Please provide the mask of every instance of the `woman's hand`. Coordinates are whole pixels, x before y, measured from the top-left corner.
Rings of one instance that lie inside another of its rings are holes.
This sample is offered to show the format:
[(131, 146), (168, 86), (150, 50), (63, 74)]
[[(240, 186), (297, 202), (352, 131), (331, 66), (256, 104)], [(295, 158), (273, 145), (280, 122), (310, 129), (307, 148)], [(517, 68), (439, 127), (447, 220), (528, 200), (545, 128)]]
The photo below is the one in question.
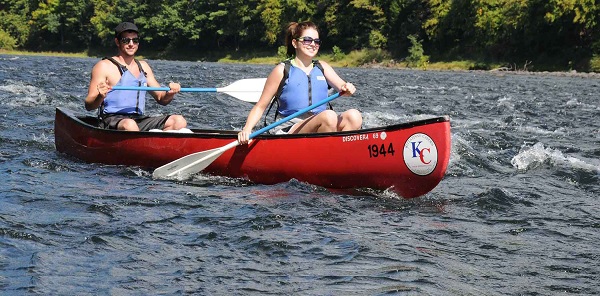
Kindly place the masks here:
[(251, 132), (252, 131), (243, 130), (242, 131), (238, 133), (238, 143), (241, 145), (248, 144), (250, 141), (249, 136), (250, 138)]

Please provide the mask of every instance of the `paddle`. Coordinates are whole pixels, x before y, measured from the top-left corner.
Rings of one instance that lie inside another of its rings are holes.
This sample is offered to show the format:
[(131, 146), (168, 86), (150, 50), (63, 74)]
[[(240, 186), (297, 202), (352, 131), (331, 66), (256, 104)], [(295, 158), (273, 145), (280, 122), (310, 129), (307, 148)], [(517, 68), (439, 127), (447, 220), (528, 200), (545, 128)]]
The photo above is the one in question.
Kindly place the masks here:
[[(222, 154), (226, 151), (240, 144), (237, 140), (222, 147), (190, 154), (162, 166), (154, 170), (153, 175), (154, 178), (166, 178), (181, 175), (188, 176), (201, 171), (207, 167)], [(300, 110), (278, 121), (252, 133), (249, 138), (251, 139), (277, 126), (303, 114), (313, 109), (329, 102), (340, 96), (340, 93), (335, 93), (324, 100)]]
[[(218, 92), (227, 94), (243, 101), (255, 103), (259, 100), (267, 78), (253, 78), (251, 79), (245, 79), (239, 80), (225, 87), (219, 88), (181, 88), (180, 92)], [(156, 91), (169, 91), (170, 87), (156, 87), (134, 86), (113, 86), (112, 90), (133, 90)]]

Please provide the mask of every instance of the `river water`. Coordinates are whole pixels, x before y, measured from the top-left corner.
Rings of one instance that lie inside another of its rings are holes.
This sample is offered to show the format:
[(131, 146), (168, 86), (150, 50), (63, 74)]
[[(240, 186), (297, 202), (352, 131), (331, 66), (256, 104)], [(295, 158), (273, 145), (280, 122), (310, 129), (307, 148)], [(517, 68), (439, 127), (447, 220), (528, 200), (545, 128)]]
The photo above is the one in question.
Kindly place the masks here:
[[(150, 171), (134, 167), (89, 164), (55, 152), (53, 131), (55, 107), (62, 107), (86, 114), (83, 104), (91, 68), (98, 59), (0, 55), (0, 294), (81, 295), (573, 295), (600, 295), (600, 80), (597, 76), (492, 72), (460, 72), (340, 68), (336, 70), (359, 88), (354, 98), (343, 97), (332, 102), (336, 111), (356, 107), (363, 112), (365, 128), (443, 115), (451, 116), (452, 151), (447, 176), (433, 191), (419, 198), (404, 200), (388, 192), (340, 193), (295, 181), (270, 186), (253, 184), (235, 179), (198, 175), (186, 182), (152, 180)], [(251, 105), (223, 94), (182, 93), (167, 107), (147, 100), (148, 113), (181, 113), (192, 128), (241, 129)], [(273, 66), (149, 60), (158, 79), (164, 85), (171, 80), (181, 82), (183, 87), (222, 87), (242, 78), (266, 77)]]

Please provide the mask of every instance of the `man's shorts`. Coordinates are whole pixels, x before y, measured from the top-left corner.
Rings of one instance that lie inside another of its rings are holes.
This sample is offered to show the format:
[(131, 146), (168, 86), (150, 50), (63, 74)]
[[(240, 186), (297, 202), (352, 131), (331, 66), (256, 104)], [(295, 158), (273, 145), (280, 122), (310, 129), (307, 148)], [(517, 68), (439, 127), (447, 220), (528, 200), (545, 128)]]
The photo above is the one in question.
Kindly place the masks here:
[(142, 115), (133, 115), (111, 114), (106, 114), (101, 117), (99, 125), (100, 128), (109, 129), (117, 129), (119, 122), (124, 119), (131, 119), (135, 120), (141, 132), (142, 131), (148, 131), (152, 129), (158, 129), (162, 130), (164, 127), (166, 122), (170, 115), (158, 116), (153, 117)]

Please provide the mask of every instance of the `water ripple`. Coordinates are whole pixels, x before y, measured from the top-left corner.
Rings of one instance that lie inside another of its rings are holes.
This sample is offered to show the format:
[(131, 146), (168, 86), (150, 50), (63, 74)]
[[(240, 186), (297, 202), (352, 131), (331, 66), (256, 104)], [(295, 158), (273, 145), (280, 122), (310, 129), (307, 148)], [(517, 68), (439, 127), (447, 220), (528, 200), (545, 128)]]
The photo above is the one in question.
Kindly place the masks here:
[[(273, 185), (259, 185), (246, 180), (198, 174), (191, 180), (154, 181), (149, 170), (137, 167), (90, 164), (56, 152), (53, 136), (55, 107), (62, 107), (93, 116), (96, 112), (82, 110), (91, 68), (98, 59), (1, 56), (0, 80), (0, 177), (3, 181), (0, 197), (0, 294), (89, 295), (180, 295), (507, 295), (600, 294), (597, 282), (599, 269), (597, 196), (600, 192), (600, 113), (597, 95), (599, 79), (562, 75), (340, 68), (338, 73), (358, 87), (356, 95), (334, 101), (334, 110), (357, 108), (363, 112), (365, 128), (447, 114), (451, 116), (452, 150), (447, 175), (433, 191), (418, 199), (404, 200), (388, 190), (330, 190), (295, 180)], [(253, 105), (222, 94), (179, 94), (171, 104), (162, 107), (148, 100), (148, 113), (182, 113), (192, 128), (240, 129)], [(273, 66), (149, 60), (160, 83), (174, 79), (186, 87), (220, 87), (242, 78), (266, 77)]]

